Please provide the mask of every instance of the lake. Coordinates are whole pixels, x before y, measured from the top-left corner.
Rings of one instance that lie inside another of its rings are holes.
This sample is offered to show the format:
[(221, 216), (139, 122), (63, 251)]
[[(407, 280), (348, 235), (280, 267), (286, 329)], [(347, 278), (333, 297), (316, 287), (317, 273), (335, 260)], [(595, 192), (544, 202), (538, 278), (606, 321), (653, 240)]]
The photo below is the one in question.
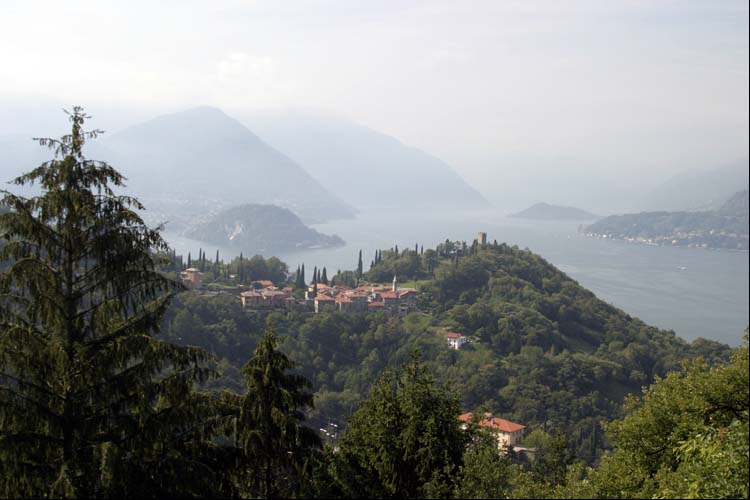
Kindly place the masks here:
[[(748, 253), (676, 247), (661, 247), (586, 237), (577, 233), (578, 223), (513, 219), (493, 210), (469, 213), (451, 212), (410, 213), (404, 210), (380, 210), (359, 213), (357, 219), (330, 222), (313, 226), (320, 232), (340, 235), (347, 243), (344, 247), (298, 251), (278, 255), (293, 270), (304, 262), (309, 277), (314, 266), (327, 267), (329, 277), (337, 270), (356, 269), (359, 249), (363, 250), (363, 261), (367, 269), (376, 249), (390, 248), (396, 244), (401, 249), (419, 244), (429, 248), (446, 239), (472, 241), (480, 230), (488, 233), (488, 239), (528, 248), (542, 256), (602, 299), (657, 327), (673, 330), (688, 341), (701, 336), (738, 346), (749, 318), (750, 261)], [(212, 257), (218, 248), (165, 231), (164, 236), (179, 253), (197, 255), (200, 246)], [(239, 255), (239, 249), (219, 248), (222, 259)]]

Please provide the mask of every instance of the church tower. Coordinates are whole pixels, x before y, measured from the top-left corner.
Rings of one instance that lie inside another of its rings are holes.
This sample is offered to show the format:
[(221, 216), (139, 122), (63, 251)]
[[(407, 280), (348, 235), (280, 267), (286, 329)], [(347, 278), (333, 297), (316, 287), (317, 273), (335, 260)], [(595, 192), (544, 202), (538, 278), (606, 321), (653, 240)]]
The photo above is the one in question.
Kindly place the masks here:
[(397, 278), (396, 275), (394, 275), (392, 287), (392, 291), (395, 292), (397, 291), (398, 286), (397, 282)]

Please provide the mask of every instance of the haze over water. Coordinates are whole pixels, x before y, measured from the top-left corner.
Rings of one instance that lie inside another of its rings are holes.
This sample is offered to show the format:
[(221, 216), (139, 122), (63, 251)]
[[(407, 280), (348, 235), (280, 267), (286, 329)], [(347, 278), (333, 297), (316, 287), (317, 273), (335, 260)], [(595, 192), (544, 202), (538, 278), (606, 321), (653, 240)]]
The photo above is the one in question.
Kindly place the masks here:
[[(445, 239), (472, 241), (480, 230), (487, 232), (489, 241), (495, 240), (533, 250), (604, 300), (654, 326), (675, 331), (677, 335), (687, 340), (703, 337), (739, 346), (749, 316), (750, 265), (747, 253), (671, 247), (661, 247), (590, 238), (577, 234), (578, 223), (529, 221), (509, 218), (495, 210), (467, 214), (456, 212), (410, 213), (404, 210), (395, 211), (379, 210), (359, 213), (357, 219), (336, 221), (314, 226), (320, 232), (340, 235), (347, 243), (340, 248), (307, 250), (278, 255), (293, 270), (304, 262), (309, 280), (313, 266), (327, 267), (330, 276), (337, 270), (350, 270), (356, 267), (358, 250), (362, 249), (366, 270), (375, 250), (398, 245), (400, 249), (413, 248), (415, 243), (431, 248)], [(179, 253), (197, 255), (200, 246), (211, 256), (217, 247), (168, 232), (164, 235)], [(240, 254), (240, 249), (219, 248), (223, 260)]]

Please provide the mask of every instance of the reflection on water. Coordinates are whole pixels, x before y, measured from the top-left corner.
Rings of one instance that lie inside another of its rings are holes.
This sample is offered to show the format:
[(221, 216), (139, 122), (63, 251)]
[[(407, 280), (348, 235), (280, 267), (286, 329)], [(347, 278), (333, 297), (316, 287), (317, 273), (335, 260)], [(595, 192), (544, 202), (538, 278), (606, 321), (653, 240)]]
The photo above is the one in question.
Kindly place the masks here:
[[(376, 249), (389, 248), (397, 244), (402, 249), (417, 244), (432, 247), (446, 238), (471, 241), (479, 231), (487, 231), (489, 241), (496, 240), (533, 250), (604, 300), (653, 325), (673, 330), (688, 341), (700, 336), (738, 345), (748, 321), (749, 279), (748, 253), (640, 245), (617, 241), (587, 238), (577, 233), (577, 223), (521, 220), (509, 218), (494, 211), (463, 213), (456, 212), (412, 214), (405, 211), (374, 211), (359, 214), (356, 220), (335, 221), (314, 226), (319, 232), (340, 235), (347, 243), (344, 247), (300, 251), (278, 255), (293, 269), (304, 262), (307, 269), (326, 266), (330, 275), (339, 269), (355, 269), (360, 248), (366, 268)], [(181, 253), (197, 255), (201, 246), (212, 256), (217, 248), (167, 232), (164, 237)], [(239, 255), (240, 249), (219, 248), (222, 258)], [(243, 250), (247, 257), (253, 251)]]

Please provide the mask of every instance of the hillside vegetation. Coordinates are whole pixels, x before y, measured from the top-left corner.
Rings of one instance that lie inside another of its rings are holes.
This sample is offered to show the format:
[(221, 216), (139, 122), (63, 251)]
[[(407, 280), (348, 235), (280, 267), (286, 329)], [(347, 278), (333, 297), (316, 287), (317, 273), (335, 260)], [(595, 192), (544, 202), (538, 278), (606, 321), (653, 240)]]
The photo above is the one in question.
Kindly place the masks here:
[(188, 237), (224, 247), (232, 247), (241, 249), (245, 252), (267, 254), (277, 252), (286, 252), (297, 249), (343, 245), (344, 241), (340, 237), (324, 235), (307, 226), (293, 213), (287, 209), (270, 205), (247, 204), (227, 209), (197, 225), (186, 233)]
[(585, 233), (596, 236), (659, 244), (748, 250), (749, 219), (748, 214), (748, 191), (743, 191), (735, 194), (717, 210), (701, 212), (648, 212), (609, 216), (594, 223), (583, 229)]

